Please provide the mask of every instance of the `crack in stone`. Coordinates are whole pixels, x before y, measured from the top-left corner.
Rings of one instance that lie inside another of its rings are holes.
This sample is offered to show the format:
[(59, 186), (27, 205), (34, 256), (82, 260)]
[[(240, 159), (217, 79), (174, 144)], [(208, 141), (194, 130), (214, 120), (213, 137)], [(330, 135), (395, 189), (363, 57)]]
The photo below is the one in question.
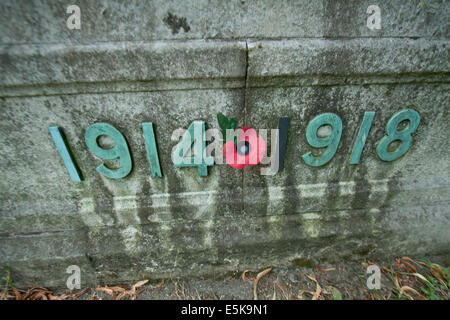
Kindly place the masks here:
[[(245, 40), (245, 73), (244, 78), (245, 76), (244, 91), (243, 101), (244, 109), (244, 125), (246, 125), (247, 117), (247, 103), (248, 81), (248, 75), (249, 57), (249, 53), (248, 42), (249, 41)], [(242, 211), (241, 213), (245, 213), (245, 200), (244, 202), (245, 196), (244, 192), (245, 182), (245, 174), (243, 170), (242, 173), (242, 191), (241, 195)]]

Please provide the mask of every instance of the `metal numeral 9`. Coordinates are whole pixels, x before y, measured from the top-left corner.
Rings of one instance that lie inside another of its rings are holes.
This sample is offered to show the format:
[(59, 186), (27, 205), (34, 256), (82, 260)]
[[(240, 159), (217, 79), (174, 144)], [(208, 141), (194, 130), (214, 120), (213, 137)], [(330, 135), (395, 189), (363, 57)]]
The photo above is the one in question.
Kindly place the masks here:
[[(128, 175), (132, 168), (132, 161), (126, 140), (120, 131), (110, 124), (104, 123), (96, 123), (87, 128), (85, 135), (85, 141), (90, 151), (95, 155), (100, 158), (108, 160), (112, 160), (120, 162), (121, 167), (117, 169), (110, 169), (103, 164), (96, 168), (98, 172), (106, 177), (114, 179), (119, 179)], [(114, 146), (110, 149), (105, 149), (99, 146), (97, 138), (103, 135), (110, 136), (114, 142)]]
[[(324, 113), (311, 120), (306, 129), (306, 137), (308, 144), (315, 148), (327, 148), (323, 154), (319, 157), (313, 156), (312, 152), (303, 155), (302, 157), (306, 164), (316, 167), (318, 166), (322, 166), (329, 162), (336, 153), (340, 140), (342, 132), (342, 121), (338, 115), (331, 113)], [(326, 137), (319, 137), (318, 132), (319, 128), (328, 125), (332, 127), (332, 131), (330, 135)]]

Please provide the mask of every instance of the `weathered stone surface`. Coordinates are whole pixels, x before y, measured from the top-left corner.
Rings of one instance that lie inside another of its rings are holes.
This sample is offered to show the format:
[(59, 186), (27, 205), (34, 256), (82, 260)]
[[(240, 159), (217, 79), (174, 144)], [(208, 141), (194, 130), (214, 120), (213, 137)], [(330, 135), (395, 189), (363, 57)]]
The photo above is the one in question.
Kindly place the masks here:
[(404, 39), (370, 39), (358, 38), (335, 40), (313, 39), (252, 42), (248, 43), (249, 51), (248, 86), (283, 86), (316, 85), (332, 85), (413, 82), (425, 82), (448, 81), (450, 66), (448, 62), (448, 40)]
[(40, 284), (44, 281), (46, 285), (56, 287), (64, 287), (69, 274), (66, 273), (67, 266), (76, 265), (83, 271), (82, 275), (85, 279), (82, 283), (95, 283), (96, 279), (95, 271), (87, 255), (87, 235), (85, 231), (81, 230), (61, 230), (56, 232), (48, 232), (33, 234), (23, 234), (15, 236), (4, 237), (0, 237), (0, 256), (2, 260), (8, 257), (8, 261), (7, 265), (14, 276), (15, 285), (24, 286), (35, 286)]
[[(0, 49), (1, 65), (1, 83), (3, 96), (65, 94), (97, 92), (111, 92), (213, 88), (242, 87), (245, 75), (245, 43), (241, 42), (230, 43), (226, 42), (197, 40), (184, 43), (170, 42), (133, 43), (127, 42), (73, 46), (60, 44), (40, 46), (33, 45), (5, 46)], [(92, 87), (90, 83), (97, 83)]]
[[(320, 251), (328, 252), (322, 256), (333, 259), (336, 242), (345, 242), (349, 245), (365, 248), (373, 254), (394, 254), (400, 250), (418, 250), (422, 252), (448, 252), (450, 236), (445, 230), (449, 224), (448, 200), (450, 195), (447, 150), (449, 146), (445, 133), (448, 129), (448, 41), (376, 39), (353, 39), (349, 40), (316, 40), (262, 41), (249, 43), (248, 90), (246, 94), (246, 123), (264, 128), (276, 128), (280, 116), (290, 117), (290, 125), (284, 171), (272, 176), (262, 176), (257, 168), (244, 172), (244, 212), (266, 216), (269, 220), (277, 221), (287, 214), (313, 239), (330, 239), (329, 243), (321, 242)], [(326, 112), (338, 114), (343, 122), (343, 132), (337, 152), (331, 161), (323, 167), (309, 167), (300, 156), (314, 149), (308, 145), (305, 136), (307, 125), (315, 116)], [(380, 161), (376, 152), (376, 145), (386, 133), (385, 128), (390, 116), (406, 108), (417, 110), (421, 116), (420, 126), (413, 135), (413, 144), (407, 154), (393, 162)], [(349, 164), (350, 155), (365, 111), (376, 111), (375, 118), (358, 165)], [(300, 247), (303, 255), (306, 251), (314, 259), (317, 253), (308, 251), (309, 243)], [(282, 237), (287, 227), (274, 228), (273, 233)], [(303, 216), (315, 216), (309, 223), (302, 223)], [(387, 241), (387, 234), (397, 240)], [(329, 222), (328, 215), (335, 219)]]
[[(366, 25), (368, 1), (321, 1), (288, 2), (256, 1), (199, 2), (183, 1), (120, 2), (81, 1), (82, 30), (68, 30), (65, 23), (67, 3), (6, 1), (0, 4), (0, 109), (2, 113), (0, 120), (0, 265), (12, 268), (15, 285), (66, 286), (66, 267), (75, 263), (82, 269), (82, 284), (108, 283), (151, 278), (210, 275), (240, 269), (287, 265), (297, 261), (330, 262), (402, 255), (450, 255), (450, 183), (448, 153), (449, 109), (448, 4), (441, 1), (405, 2), (401, 1), (377, 1), (382, 11), (382, 30), (369, 30)], [(284, 169), (271, 177), (260, 174), (264, 164), (238, 171), (225, 164), (208, 167), (208, 177), (199, 177), (196, 168), (175, 168), (171, 159), (173, 130), (188, 127), (193, 120), (204, 120), (207, 128), (218, 128), (216, 115), (219, 111), (238, 120), (238, 126), (275, 129), (281, 116), (290, 117)], [(97, 122), (111, 123), (125, 135), (132, 157), (133, 169), (126, 178), (114, 180), (103, 177), (94, 169), (103, 162), (88, 151), (84, 139), (86, 128)], [(335, 157), (323, 167), (309, 167), (300, 157), (312, 149), (304, 137), (309, 120), (324, 112), (335, 112), (343, 121), (343, 132)], [(379, 160), (375, 146), (385, 134), (386, 123), (393, 114), (409, 107), (420, 113), (421, 120), (408, 153), (391, 163)], [(84, 180), (73, 184), (48, 132), (48, 126), (60, 126)], [(154, 123), (163, 179), (151, 178), (141, 126), (142, 121)], [(376, 111), (375, 117), (358, 165), (348, 164), (364, 111)]]
[[(69, 30), (66, 26), (66, 21), (69, 16), (65, 11), (70, 4), (64, 1), (40, 1), (34, 2), (7, 0), (0, 4), (0, 28), (2, 32), (0, 36), (0, 43), (7, 44), (40, 43), (87, 43), (107, 41), (145, 41), (169, 39), (239, 39), (254, 38), (261, 39), (311, 37), (323, 38), (362, 37), (412, 37), (445, 38), (449, 36), (449, 4), (443, 0), (421, 1), (384, 0), (370, 1), (303, 0), (294, 2), (265, 0), (261, 1), (245, 0), (219, 1), (169, 1), (165, 0), (149, 1), (92, 1), (86, 0), (76, 1), (81, 11), (81, 30)], [(381, 30), (371, 30), (366, 27), (367, 7), (375, 3), (381, 8)]]
[[(370, 247), (373, 254), (395, 254), (398, 243), (383, 241), (387, 234), (402, 238), (405, 243), (403, 250), (413, 249), (419, 229), (430, 227), (427, 233), (421, 233), (422, 251), (448, 251), (449, 233), (444, 231), (449, 222), (448, 201), (450, 195), (447, 156), (448, 141), (445, 137), (448, 126), (448, 95), (444, 93), (437, 96), (436, 92), (448, 92), (448, 85), (435, 84), (389, 85), (312, 86), (281, 88), (252, 88), (247, 95), (247, 124), (276, 129), (278, 116), (287, 116), (291, 118), (284, 170), (273, 176), (262, 176), (258, 167), (244, 172), (244, 211), (249, 214), (266, 216), (276, 222), (285, 215), (296, 215), (290, 221), (297, 220), (299, 231), (303, 229), (313, 239), (329, 239), (322, 243), (322, 250), (329, 250), (338, 242), (352, 241), (363, 247)], [(317, 168), (306, 165), (300, 156), (312, 150), (306, 142), (305, 133), (308, 122), (317, 115), (326, 112), (338, 113), (343, 122), (343, 134), (336, 154), (326, 166)], [(385, 134), (384, 129), (389, 118), (396, 112), (406, 108), (413, 108), (421, 114), (421, 125), (414, 135), (412, 146), (406, 155), (391, 163), (380, 161), (375, 150), (377, 143)], [(376, 115), (359, 164), (350, 166), (349, 160), (364, 111), (375, 111)], [(279, 226), (271, 229), (274, 236), (282, 236), (288, 230), (286, 226)], [(303, 216), (312, 216), (316, 218), (307, 223), (303, 223)], [(300, 247), (309, 248), (309, 240)], [(330, 214), (335, 220), (328, 221)], [(277, 106), (275, 110), (266, 106)], [(330, 228), (335, 232), (329, 233)]]
[[(235, 200), (242, 198), (241, 173), (227, 166), (208, 167), (209, 175), (200, 179), (195, 168), (174, 168), (170, 156), (174, 143), (170, 140), (172, 131), (178, 128), (186, 128), (192, 120), (205, 120), (209, 128), (215, 126), (215, 116), (218, 111), (239, 115), (243, 96), (243, 89), (168, 91), (122, 94), (68, 95), (26, 98), (7, 98), (2, 101), (3, 112), (1, 144), (3, 164), (1, 186), (1, 209), (0, 232), (5, 239), (31, 233), (44, 236), (40, 242), (52, 247), (60, 240), (44, 237), (45, 233), (69, 230), (85, 231), (87, 251), (79, 259), (87, 255), (91, 258), (96, 269), (102, 266), (108, 270), (121, 270), (123, 257), (130, 255), (128, 260), (139, 259), (143, 255), (148, 263), (148, 256), (159, 263), (169, 263), (168, 257), (177, 252), (183, 253), (191, 247), (204, 250), (213, 246), (210, 229), (219, 218), (240, 216), (242, 203)], [(84, 131), (90, 124), (103, 121), (114, 125), (126, 136), (133, 158), (133, 170), (127, 178), (115, 181), (101, 176), (95, 169), (101, 162), (88, 151), (84, 142)], [(74, 158), (80, 168), (84, 181), (79, 184), (71, 182), (46, 128), (57, 124), (63, 129)], [(144, 145), (140, 124), (146, 121), (154, 122), (163, 175), (163, 179), (152, 179)], [(8, 266), (28, 259), (28, 251), (17, 249), (18, 238), (16, 242), (6, 242), (7, 251), (1, 256), (3, 264), (7, 258)], [(159, 264), (149, 269), (146, 274), (161, 274), (164, 267)], [(47, 278), (41, 269), (36, 268), (31, 277)], [(136, 276), (137, 269), (131, 269), (127, 261), (126, 268), (131, 278)], [(187, 229), (195, 236), (191, 237), (184, 231), (188, 223), (195, 225)], [(26, 122), (26, 127), (16, 122), (17, 117)], [(189, 254), (186, 258), (189, 263), (197, 260)], [(42, 254), (40, 258), (44, 261), (52, 257)], [(157, 250), (158, 254), (150, 256), (150, 250)], [(8, 254), (12, 249), (16, 252), (14, 257)], [(30, 276), (29, 267), (24, 273)], [(148, 243), (147, 238), (153, 239), (153, 243)]]
[[(58, 230), (68, 222), (75, 222), (78, 226), (83, 219), (88, 226), (104, 226), (138, 224), (150, 215), (149, 209), (155, 207), (159, 218), (152, 216), (152, 219), (170, 220), (176, 218), (210, 218), (214, 211), (223, 209), (216, 206), (214, 199), (223, 198), (218, 188), (235, 190), (241, 180), (241, 173), (225, 166), (210, 167), (208, 177), (198, 177), (196, 168), (175, 168), (172, 163), (171, 152), (176, 143), (171, 141), (172, 132), (178, 128), (187, 128), (193, 119), (203, 120), (212, 128), (215, 124), (215, 115), (219, 111), (240, 115), (243, 95), (240, 90), (166, 91), (148, 93), (71, 95), (25, 98), (8, 98), (3, 101), (2, 139), (1, 143), (4, 163), (8, 169), (3, 172), (1, 181), (3, 218), (1, 232), (33, 232)], [(125, 179), (113, 180), (100, 176), (95, 168), (101, 164), (85, 146), (84, 133), (87, 127), (95, 122), (108, 122), (117, 127), (127, 139), (133, 158), (133, 170)], [(64, 131), (71, 150), (84, 178), (83, 182), (78, 184), (71, 181), (48, 133), (47, 126), (59, 125)], [(142, 122), (154, 122), (164, 179), (152, 179), (140, 126)], [(17, 117), (28, 123), (25, 127), (16, 123)], [(18, 157), (27, 156), (29, 161), (17, 161)], [(225, 199), (224, 207), (228, 201), (232, 207), (234, 201)], [(171, 214), (171, 206), (180, 208)], [(63, 221), (51, 215), (64, 216)], [(93, 216), (92, 211), (98, 212), (99, 216)], [(190, 206), (194, 212), (187, 213)], [(111, 213), (116, 210), (118, 217)], [(14, 220), (7, 221), (8, 217)]]

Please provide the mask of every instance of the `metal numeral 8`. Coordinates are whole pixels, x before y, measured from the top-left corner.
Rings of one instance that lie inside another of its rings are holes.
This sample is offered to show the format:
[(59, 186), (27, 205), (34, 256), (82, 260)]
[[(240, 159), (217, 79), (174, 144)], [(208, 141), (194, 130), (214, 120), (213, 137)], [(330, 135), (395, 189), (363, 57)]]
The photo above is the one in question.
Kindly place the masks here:
[[(377, 147), (377, 153), (379, 158), (384, 161), (393, 161), (404, 155), (410, 147), (412, 143), (412, 139), (411, 135), (417, 128), (420, 122), (420, 116), (418, 112), (411, 109), (403, 110), (391, 117), (386, 126), (386, 131), (387, 135), (381, 139)], [(401, 145), (393, 152), (388, 152), (388, 146), (395, 141), (400, 141)], [(405, 129), (398, 130), (398, 127), (401, 122), (407, 120), (409, 121), (409, 125)]]

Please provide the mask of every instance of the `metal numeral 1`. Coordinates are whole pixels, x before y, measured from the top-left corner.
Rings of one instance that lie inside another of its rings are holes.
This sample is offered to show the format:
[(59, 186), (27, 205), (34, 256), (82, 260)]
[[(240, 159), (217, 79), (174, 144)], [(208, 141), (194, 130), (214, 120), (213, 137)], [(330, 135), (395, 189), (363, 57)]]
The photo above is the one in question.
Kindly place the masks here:
[(155, 137), (152, 123), (142, 123), (142, 129), (147, 151), (147, 155), (150, 165), (152, 177), (162, 177), (162, 175), (159, 160), (158, 152), (157, 150)]
[(350, 164), (358, 164), (360, 159), (361, 154), (362, 152), (372, 124), (375, 113), (375, 112), (370, 111), (364, 113), (363, 121), (359, 130), (358, 135), (355, 142), (352, 154), (350, 161)]
[(59, 154), (62, 159), (65, 166), (69, 174), (69, 175), (73, 182), (81, 182), (81, 178), (79, 174), (78, 170), (73, 160), (65, 143), (59, 128), (60, 127), (54, 126), (48, 128), (50, 134), (57, 148)]

